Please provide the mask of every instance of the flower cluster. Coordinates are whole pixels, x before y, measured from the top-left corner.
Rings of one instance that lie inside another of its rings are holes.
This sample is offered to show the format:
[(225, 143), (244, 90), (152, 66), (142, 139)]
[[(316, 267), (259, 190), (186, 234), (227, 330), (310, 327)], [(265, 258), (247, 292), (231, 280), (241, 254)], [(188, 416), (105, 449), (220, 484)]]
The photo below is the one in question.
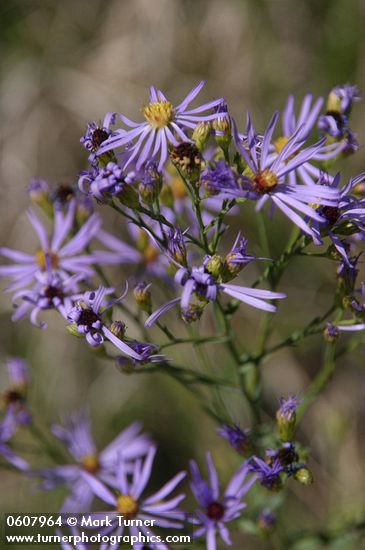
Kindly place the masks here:
[[(182, 101), (174, 104), (157, 88), (150, 86), (149, 103), (142, 108), (143, 120), (135, 122), (121, 113), (107, 113), (101, 122), (89, 122), (81, 143), (88, 153), (88, 165), (79, 173), (77, 186), (61, 183), (53, 187), (43, 179), (31, 179), (27, 195), (38, 212), (28, 210), (28, 219), (39, 244), (25, 251), (1, 246), (0, 277), (10, 281), (5, 290), (13, 293), (13, 321), (29, 318), (33, 326), (46, 330), (44, 317), (55, 316), (69, 334), (92, 347), (100, 358), (113, 361), (117, 371), (127, 374), (164, 372), (202, 399), (211, 399), (194, 386), (204, 384), (215, 397), (203, 407), (219, 425), (217, 431), (241, 462), (223, 490), (210, 454), (206, 453), (207, 479), (203, 477), (195, 460), (190, 461), (190, 489), (197, 504), (194, 510), (182, 509), (183, 493), (174, 494), (187, 474), (182, 470), (156, 491), (148, 488), (157, 447), (135, 421), (100, 452), (91, 434), (90, 418), (85, 410), (64, 417), (62, 423), (52, 426), (45, 443), (34, 423), (27, 404), (28, 370), (20, 358), (7, 361), (11, 387), (4, 393), (4, 409), (0, 422), (0, 455), (10, 466), (38, 480), (38, 487), (46, 491), (61, 487), (68, 492), (60, 511), (73, 513), (94, 510), (97, 500), (111, 523), (102, 533), (119, 537), (126, 533), (117, 521), (118, 514), (141, 523), (128, 525), (127, 533), (140, 539), (134, 548), (168, 550), (166, 544), (150, 542), (142, 520), (153, 520), (157, 529), (180, 529), (189, 524), (208, 550), (216, 550), (218, 537), (226, 546), (232, 544), (228, 527), (250, 528), (250, 532), (269, 534), (276, 525), (275, 500), (264, 508), (249, 510), (251, 518), (241, 522), (245, 495), (252, 486), (280, 492), (290, 477), (307, 486), (312, 482), (307, 452), (294, 437), (299, 421), (315, 394), (325, 386), (337, 355), (333, 352), (341, 332), (361, 332), (357, 344), (365, 330), (365, 282), (357, 283), (365, 232), (365, 171), (346, 180), (332, 165), (359, 148), (350, 125), (353, 104), (361, 98), (358, 89), (350, 84), (333, 88), (323, 112), (324, 99), (307, 94), (297, 110), (292, 96), (288, 97), (281, 119), (276, 111), (262, 132), (258, 130), (247, 112), (244, 129), (231, 115), (226, 101), (220, 97), (192, 106), (205, 83), (199, 82)], [(295, 299), (293, 287), (285, 288), (284, 270), (295, 255), (312, 262), (318, 256), (333, 264), (334, 291), (332, 308), (277, 343), (270, 343), (280, 332), (271, 330), (279, 309), (285, 308), (285, 298)], [(261, 365), (280, 349), (299, 343), (313, 334), (323, 334), (328, 362), (300, 401), (296, 394), (281, 399), (277, 411), (260, 410), (262, 402)], [(49, 467), (32, 467), (11, 447), (18, 430), (29, 428), (29, 435), (57, 462)], [(218, 352), (216, 362), (200, 348), (205, 369), (176, 364), (178, 355), (165, 350), (178, 345), (190, 345), (194, 350), (208, 343), (225, 348), (230, 364)], [(229, 415), (219, 388), (235, 389), (252, 415), (252, 424), (243, 429)], [(238, 309), (248, 316), (254, 307), (262, 320), (257, 350), (243, 344), (245, 323), (231, 321)], [(280, 255), (270, 244), (270, 232), (283, 235), (292, 229), (287, 245)], [(174, 324), (166, 313), (177, 305), (181, 318)], [(249, 227), (250, 216), (257, 221), (257, 231)], [(108, 214), (104, 221), (95, 207)], [(117, 542), (100, 548), (119, 548)], [(52, 433), (58, 446), (47, 440)], [(122, 296), (114, 290), (125, 285)]]

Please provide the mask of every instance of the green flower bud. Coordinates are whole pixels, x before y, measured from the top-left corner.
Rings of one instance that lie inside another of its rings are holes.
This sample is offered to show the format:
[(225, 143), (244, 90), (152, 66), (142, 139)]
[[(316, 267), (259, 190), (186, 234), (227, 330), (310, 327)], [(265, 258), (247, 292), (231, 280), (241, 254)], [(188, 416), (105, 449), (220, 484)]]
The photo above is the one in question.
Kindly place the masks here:
[(133, 293), (135, 300), (137, 304), (140, 309), (147, 312), (147, 313), (151, 313), (152, 308), (152, 304), (151, 293), (149, 289), (151, 285), (141, 282), (135, 285)]
[(110, 326), (110, 330), (117, 338), (121, 339), (125, 336), (126, 330), (126, 324), (121, 321), (113, 321)]
[(193, 132), (192, 137), (198, 150), (201, 152), (204, 150), (209, 138), (211, 131), (211, 122), (199, 122), (196, 126)]
[(204, 307), (196, 304), (189, 304), (189, 305), (186, 309), (182, 310), (181, 311), (181, 316), (184, 321), (189, 324), (197, 320), (199, 320), (202, 314)]
[(66, 329), (68, 333), (79, 338), (81, 338), (84, 336), (78, 332), (77, 324), (73, 322), (66, 326)]
[(219, 255), (215, 254), (209, 259), (205, 266), (206, 271), (207, 271), (216, 279), (217, 279), (222, 275), (223, 267), (224, 264), (222, 259)]
[(312, 474), (307, 467), (303, 467), (301, 468), (300, 468), (295, 472), (294, 477), (298, 482), (306, 486), (312, 485), (313, 481), (313, 476)]
[(119, 192), (117, 196), (121, 203), (128, 207), (132, 209), (137, 208), (139, 205), (139, 198), (138, 194), (135, 190), (131, 185), (124, 185), (122, 190)]

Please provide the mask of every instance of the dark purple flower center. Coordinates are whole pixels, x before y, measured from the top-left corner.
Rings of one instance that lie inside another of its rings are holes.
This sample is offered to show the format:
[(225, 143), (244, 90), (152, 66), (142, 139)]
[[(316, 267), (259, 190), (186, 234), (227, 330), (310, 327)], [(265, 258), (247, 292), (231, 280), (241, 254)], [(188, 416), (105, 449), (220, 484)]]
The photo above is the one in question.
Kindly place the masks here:
[(52, 307), (54, 298), (58, 298), (62, 304), (64, 299), (64, 294), (61, 289), (58, 288), (53, 286), (49, 286), (45, 289), (44, 293), (44, 297), (48, 299), (48, 307)]
[(335, 207), (328, 206), (324, 206), (322, 209), (322, 213), (327, 220), (332, 224), (336, 223), (340, 215), (340, 211), (339, 208)]
[(342, 129), (344, 125), (344, 119), (342, 115), (337, 111), (329, 110), (326, 112), (326, 116), (330, 116), (335, 119), (336, 122), (339, 129)]
[(81, 313), (80, 311), (79, 317), (77, 323), (79, 325), (84, 325), (88, 327), (88, 328), (92, 328), (93, 324), (100, 320), (100, 318), (93, 310), (89, 309), (82, 309)]
[(109, 136), (109, 133), (105, 130), (101, 128), (97, 128), (92, 132), (91, 141), (93, 147), (97, 149)]
[(277, 457), (279, 461), (282, 466), (287, 466), (299, 460), (298, 454), (296, 452), (294, 448), (290, 447), (291, 448), (284, 448), (279, 450)]
[(69, 184), (65, 183), (60, 183), (55, 190), (53, 194), (53, 198), (55, 202), (58, 202), (62, 204), (66, 204), (67, 203), (74, 197), (75, 193), (74, 189)]
[(225, 509), (223, 505), (221, 503), (217, 502), (213, 502), (207, 506), (207, 514), (209, 518), (217, 521), (221, 520), (224, 514)]
[(5, 405), (16, 404), (20, 404), (24, 402), (24, 398), (18, 391), (14, 390), (9, 390), (7, 391), (6, 391), (3, 397), (5, 404)]

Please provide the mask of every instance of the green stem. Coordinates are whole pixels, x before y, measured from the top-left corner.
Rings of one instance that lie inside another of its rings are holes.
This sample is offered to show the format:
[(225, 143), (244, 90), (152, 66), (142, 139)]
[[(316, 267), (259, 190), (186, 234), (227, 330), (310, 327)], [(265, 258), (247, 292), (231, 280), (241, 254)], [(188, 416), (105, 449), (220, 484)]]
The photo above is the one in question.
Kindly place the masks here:
[(301, 419), (311, 404), (327, 385), (336, 367), (335, 352), (335, 342), (328, 342), (325, 347), (323, 365), (310, 385), (306, 392), (303, 400), (297, 411), (298, 422)]

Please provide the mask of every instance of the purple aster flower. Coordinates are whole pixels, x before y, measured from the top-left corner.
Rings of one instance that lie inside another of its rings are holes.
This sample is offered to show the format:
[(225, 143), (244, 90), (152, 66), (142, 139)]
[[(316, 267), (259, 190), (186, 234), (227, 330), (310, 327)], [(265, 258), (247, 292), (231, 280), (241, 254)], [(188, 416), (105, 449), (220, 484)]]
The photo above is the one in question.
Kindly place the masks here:
[(236, 424), (230, 425), (224, 424), (222, 427), (217, 429), (217, 432), (222, 438), (227, 440), (232, 448), (234, 448), (238, 452), (244, 454), (246, 453), (250, 445), (250, 430), (248, 429), (243, 430)]
[[(153, 525), (163, 528), (181, 528), (184, 514), (178, 507), (181, 501), (185, 498), (184, 494), (165, 500), (175, 489), (185, 476), (186, 472), (181, 472), (176, 475), (160, 489), (150, 496), (144, 497), (143, 493), (150, 478), (156, 448), (151, 446), (144, 460), (139, 460), (135, 462), (132, 475), (126, 470), (124, 462), (120, 461), (117, 467), (115, 479), (108, 483), (113, 488), (113, 492), (91, 474), (83, 471), (83, 476), (96, 496), (111, 507), (114, 511), (102, 513), (113, 522), (113, 526), (105, 529), (104, 533), (113, 533), (117, 536), (121, 536), (127, 527), (131, 536), (152, 536), (154, 532), (143, 524), (137, 527), (132, 521), (127, 526), (128, 520), (154, 520)], [(123, 521), (124, 525), (119, 526), (116, 520), (118, 515), (124, 517)], [(162, 543), (155, 546), (159, 550), (167, 550), (166, 545)], [(138, 550), (143, 550), (143, 543), (133, 546)]]
[(168, 145), (178, 146), (180, 141), (186, 142), (190, 141), (185, 132), (186, 128), (194, 129), (199, 122), (213, 120), (222, 116), (222, 113), (202, 114), (221, 103), (221, 98), (204, 104), (194, 109), (188, 109), (189, 104), (193, 101), (205, 84), (202, 80), (184, 99), (181, 103), (174, 107), (171, 102), (167, 100), (163, 93), (152, 86), (150, 88), (150, 103), (141, 110), (146, 121), (138, 123), (131, 121), (123, 115), (118, 115), (122, 121), (130, 130), (116, 130), (110, 137), (98, 150), (99, 155), (116, 148), (130, 145), (129, 150), (131, 154), (126, 165), (136, 159), (137, 171), (148, 159), (159, 157), (158, 171), (161, 171), (168, 156)]
[[(276, 307), (264, 300), (282, 299), (286, 297), (285, 293), (280, 293), (264, 290), (217, 282), (211, 273), (207, 271), (207, 265), (210, 260), (215, 260), (215, 256), (206, 256), (203, 263), (200, 267), (193, 267), (190, 269), (184, 267), (180, 267), (175, 274), (175, 282), (183, 287), (181, 297), (175, 298), (166, 303), (156, 310), (146, 321), (145, 326), (149, 328), (164, 313), (176, 305), (180, 304), (182, 316), (188, 322), (196, 319), (195, 312), (201, 312), (204, 305), (208, 302), (216, 300), (221, 292), (249, 305), (265, 311), (276, 312)], [(199, 301), (196, 306), (190, 301), (193, 296)]]
[(53, 272), (57, 272), (63, 278), (68, 278), (70, 274), (94, 275), (94, 271), (91, 267), (95, 260), (90, 254), (80, 254), (99, 230), (101, 226), (101, 220), (97, 214), (93, 214), (83, 225), (75, 235), (71, 236), (74, 220), (76, 205), (76, 200), (72, 200), (65, 216), (59, 208), (54, 209), (54, 220), (53, 237), (49, 238), (44, 227), (32, 211), (27, 212), (29, 219), (40, 241), (40, 248), (33, 255), (3, 247), (0, 250), (0, 255), (15, 261), (13, 265), (0, 266), (0, 277), (7, 277), (13, 280), (6, 290), (16, 290), (27, 286), (41, 277), (51, 268)]
[[(302, 133), (301, 140), (306, 140), (316, 123), (319, 112), (323, 104), (323, 98), (319, 98), (312, 104), (312, 95), (308, 94), (304, 98), (300, 108), (299, 114), (297, 120), (294, 111), (294, 96), (289, 96), (283, 113), (282, 122), (282, 128), (283, 134), (273, 142), (272, 148), (275, 152), (273, 158), (277, 157), (298, 128), (302, 128)], [(344, 143), (337, 143), (327, 144), (323, 143), (312, 155), (309, 160), (301, 164), (288, 173), (288, 179), (291, 186), (297, 183), (296, 176), (302, 183), (311, 185), (315, 184), (320, 176), (320, 170), (314, 163), (328, 160), (337, 156), (345, 147)], [(298, 150), (292, 154), (298, 154)]]
[(21, 458), (16, 455), (11, 449), (8, 444), (10, 440), (15, 434), (17, 430), (18, 424), (17, 416), (14, 413), (13, 409), (8, 407), (6, 411), (4, 416), (0, 422), (0, 455), (8, 462), (18, 469), (24, 471), (28, 470), (29, 466), (27, 462)]
[[(13, 307), (16, 309), (12, 316), (13, 321), (18, 321), (29, 315), (32, 323), (40, 329), (44, 329), (48, 326), (44, 321), (38, 322), (38, 316), (41, 311), (55, 310), (62, 315), (63, 319), (67, 319), (67, 312), (73, 307), (73, 302), (80, 297), (79, 282), (84, 279), (84, 275), (77, 275), (64, 279), (57, 273), (47, 270), (47, 280), (42, 276), (40, 281), (35, 284), (33, 288), (17, 291), (13, 297)], [(17, 303), (20, 299), (21, 303)]]
[(80, 138), (80, 141), (87, 151), (88, 150), (90, 152), (89, 161), (91, 162), (95, 160), (95, 154), (103, 143), (108, 139), (111, 133), (110, 126), (114, 125), (115, 121), (116, 113), (107, 113), (104, 118), (103, 122), (99, 124), (95, 122), (91, 122), (87, 124), (87, 129), (85, 135)]
[(323, 223), (324, 219), (315, 209), (310, 207), (309, 204), (316, 204), (332, 206), (337, 204), (339, 192), (335, 189), (312, 185), (292, 185), (283, 183), (284, 177), (312, 158), (323, 145), (324, 140), (306, 148), (302, 148), (305, 140), (305, 125), (298, 128), (283, 147), (278, 156), (273, 160), (269, 152), (273, 132), (279, 115), (275, 113), (266, 129), (259, 156), (255, 141), (255, 132), (248, 116), (248, 151), (243, 147), (234, 124), (234, 134), (237, 148), (243, 159), (247, 164), (247, 174), (246, 183), (240, 188), (221, 191), (224, 196), (233, 197), (245, 197), (257, 201), (256, 210), (260, 210), (268, 200), (273, 206), (277, 206), (283, 213), (305, 233), (315, 239), (315, 234), (313, 230), (298, 213), (303, 214), (311, 220)]
[[(340, 187), (340, 173), (338, 173), (332, 181), (329, 181), (326, 174), (322, 174), (318, 184), (328, 188), (337, 189), (339, 194), (337, 203), (331, 206), (325, 205), (318, 208), (318, 211), (326, 221), (326, 234), (330, 239), (343, 260), (349, 264), (349, 260), (346, 247), (337, 234), (341, 232), (341, 229), (345, 229), (345, 233), (349, 234), (349, 228), (352, 228), (354, 233), (357, 231), (365, 235), (365, 200), (356, 198), (351, 192), (353, 188), (365, 179), (365, 173), (362, 173), (356, 177), (351, 179), (345, 186)], [(316, 234), (316, 242), (321, 243), (320, 236), (320, 232), (321, 226), (314, 220), (313, 227)]]
[(90, 419), (89, 414), (84, 409), (69, 416), (64, 417), (63, 424), (52, 426), (52, 432), (64, 445), (76, 463), (37, 471), (36, 474), (43, 479), (41, 486), (44, 490), (51, 490), (60, 484), (65, 485), (71, 490), (71, 494), (67, 496), (61, 507), (61, 512), (83, 512), (89, 510), (94, 496), (90, 486), (82, 476), (82, 472), (89, 472), (98, 478), (107, 482), (113, 476), (119, 463), (123, 461), (125, 469), (130, 475), (133, 471), (133, 461), (146, 455), (151, 445), (149, 437), (142, 433), (140, 423), (135, 422), (122, 432), (100, 452), (97, 451), (91, 432)]
[(280, 475), (284, 470), (278, 458), (269, 463), (255, 456), (253, 456), (249, 467), (249, 471), (259, 474), (260, 478), (260, 483), (266, 488), (270, 490), (276, 490), (280, 489), (282, 484)]
[(192, 479), (190, 484), (191, 490), (195, 498), (199, 505), (199, 509), (195, 512), (198, 518), (193, 520), (197, 525), (194, 530), (194, 537), (206, 536), (206, 546), (207, 550), (216, 550), (216, 531), (225, 544), (232, 545), (226, 524), (240, 517), (242, 511), (247, 505), (241, 500), (256, 480), (257, 476), (252, 476), (247, 480), (247, 475), (249, 471), (248, 465), (244, 462), (241, 466), (235, 473), (228, 484), (222, 495), (220, 496), (218, 476), (216, 470), (212, 461), (210, 453), (206, 453), (206, 462), (208, 471), (209, 481), (205, 481), (201, 476), (197, 465), (195, 461), (191, 461), (190, 466)]
[(101, 286), (95, 291), (86, 291), (68, 312), (67, 318), (70, 324), (70, 331), (81, 335), (85, 335), (87, 341), (91, 346), (95, 347), (103, 344), (105, 339), (110, 342), (127, 356), (137, 360), (143, 360), (142, 356), (136, 352), (113, 332), (113, 323), (109, 329), (102, 320), (102, 315), (115, 304), (123, 299), (126, 294), (127, 288), (123, 295), (106, 306), (102, 307), (106, 295), (112, 293), (115, 289), (109, 289)]
[(78, 182), (80, 191), (94, 197), (100, 201), (103, 201), (116, 195), (120, 195), (129, 185), (135, 181), (135, 172), (126, 173), (120, 165), (111, 161), (104, 167), (100, 168), (92, 167), (90, 171), (81, 172)]

